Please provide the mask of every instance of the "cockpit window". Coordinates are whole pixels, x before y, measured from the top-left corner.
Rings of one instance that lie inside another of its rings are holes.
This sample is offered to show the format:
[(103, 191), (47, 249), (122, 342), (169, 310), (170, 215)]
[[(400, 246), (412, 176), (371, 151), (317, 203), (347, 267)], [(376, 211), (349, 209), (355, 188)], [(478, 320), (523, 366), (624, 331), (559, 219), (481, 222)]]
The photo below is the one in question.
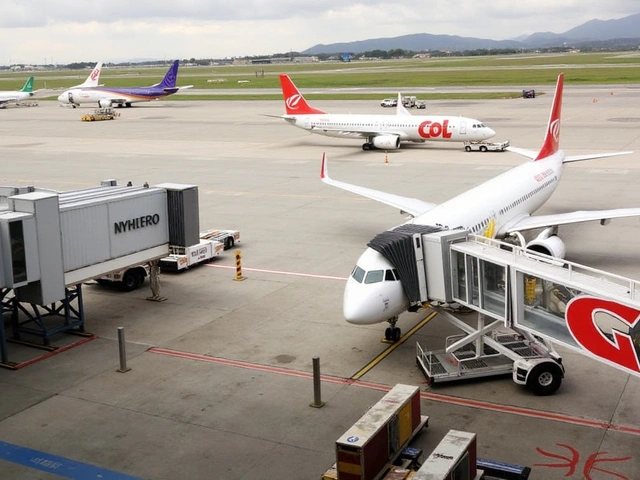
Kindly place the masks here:
[(365, 280), (364, 284), (368, 284), (377, 283), (382, 281), (384, 277), (384, 270), (374, 270), (367, 272)]
[(396, 279), (396, 277), (393, 270), (386, 270), (385, 273), (385, 281), (395, 281)]
[(362, 283), (363, 280), (365, 275), (365, 271), (363, 269), (356, 265), (353, 270), (351, 275), (355, 281), (356, 280), (358, 283)]

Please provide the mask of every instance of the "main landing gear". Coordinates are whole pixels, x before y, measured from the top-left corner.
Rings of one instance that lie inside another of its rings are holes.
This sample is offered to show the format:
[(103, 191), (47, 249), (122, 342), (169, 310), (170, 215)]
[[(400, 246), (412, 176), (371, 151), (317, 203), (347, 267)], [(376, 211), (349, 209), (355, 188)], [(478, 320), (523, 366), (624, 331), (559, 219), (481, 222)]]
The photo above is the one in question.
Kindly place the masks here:
[(375, 149), (373, 142), (373, 137), (369, 136), (371, 137), (368, 137), (366, 142), (362, 145), (362, 149), (365, 151), (371, 150)]
[(386, 328), (385, 333), (385, 341), (389, 342), (394, 343), (399, 341), (401, 337), (401, 329), (395, 326), (398, 320), (398, 316), (395, 316), (387, 320), (390, 326)]

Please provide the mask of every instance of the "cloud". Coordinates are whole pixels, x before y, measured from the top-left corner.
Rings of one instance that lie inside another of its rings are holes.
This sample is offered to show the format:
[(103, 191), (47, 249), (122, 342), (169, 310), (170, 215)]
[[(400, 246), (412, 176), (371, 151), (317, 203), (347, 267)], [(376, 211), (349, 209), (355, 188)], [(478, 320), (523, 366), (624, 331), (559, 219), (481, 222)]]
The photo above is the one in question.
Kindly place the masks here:
[(511, 0), (492, 0), (488, 2), (473, 0), (389, 1), (373, 0), (369, 2), (328, 0), (313, 2), (286, 0), (219, 1), (185, 0), (179, 3), (144, 0), (94, 0), (90, 2), (26, 0), (19, 2), (10, 0), (4, 4), (0, 24), (0, 42), (4, 47), (0, 64), (15, 62), (40, 63), (46, 58), (62, 63), (77, 61), (110, 61), (131, 58), (217, 58), (250, 55), (263, 55), (306, 50), (314, 45), (398, 36), (414, 33), (446, 34), (496, 39), (504, 39), (542, 31), (563, 32), (594, 18), (610, 19), (638, 13), (640, 7), (635, 0), (538, 0), (534, 2), (515, 2)]

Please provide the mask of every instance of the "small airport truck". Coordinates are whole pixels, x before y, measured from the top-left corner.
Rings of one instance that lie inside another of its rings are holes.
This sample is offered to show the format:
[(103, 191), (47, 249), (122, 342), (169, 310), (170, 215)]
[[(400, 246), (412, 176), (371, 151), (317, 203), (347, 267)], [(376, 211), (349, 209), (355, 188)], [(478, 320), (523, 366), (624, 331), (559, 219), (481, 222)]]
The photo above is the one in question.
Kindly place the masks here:
[(504, 151), (509, 145), (509, 140), (502, 142), (495, 142), (473, 141), (468, 141), (464, 142), (464, 148), (466, 152), (477, 151), (483, 152), (492, 151)]
[[(170, 246), (170, 255), (159, 260), (160, 268), (167, 271), (180, 271), (201, 263), (207, 262), (220, 255), (223, 250), (231, 249), (235, 244), (240, 242), (240, 233), (236, 230), (208, 230), (199, 234), (201, 240), (198, 244), (187, 247)], [(150, 273), (149, 265), (135, 265), (106, 275), (96, 280), (99, 284), (105, 285), (117, 283), (122, 291), (132, 291), (142, 286)]]
[(201, 239), (200, 243), (188, 247), (170, 246), (170, 254), (159, 261), (162, 270), (173, 271), (180, 271), (201, 263), (207, 262), (220, 255), (224, 249), (224, 244), (214, 239)]

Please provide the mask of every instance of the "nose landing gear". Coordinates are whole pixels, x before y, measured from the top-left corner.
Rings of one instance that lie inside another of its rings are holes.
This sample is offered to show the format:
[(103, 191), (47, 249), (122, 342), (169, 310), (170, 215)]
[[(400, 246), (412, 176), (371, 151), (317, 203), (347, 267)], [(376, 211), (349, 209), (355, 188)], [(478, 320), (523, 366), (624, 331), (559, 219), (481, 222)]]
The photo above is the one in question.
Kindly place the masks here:
[(385, 341), (391, 343), (395, 343), (399, 341), (401, 337), (401, 329), (395, 326), (398, 320), (398, 316), (395, 316), (387, 320), (390, 326), (386, 328), (385, 333)]

